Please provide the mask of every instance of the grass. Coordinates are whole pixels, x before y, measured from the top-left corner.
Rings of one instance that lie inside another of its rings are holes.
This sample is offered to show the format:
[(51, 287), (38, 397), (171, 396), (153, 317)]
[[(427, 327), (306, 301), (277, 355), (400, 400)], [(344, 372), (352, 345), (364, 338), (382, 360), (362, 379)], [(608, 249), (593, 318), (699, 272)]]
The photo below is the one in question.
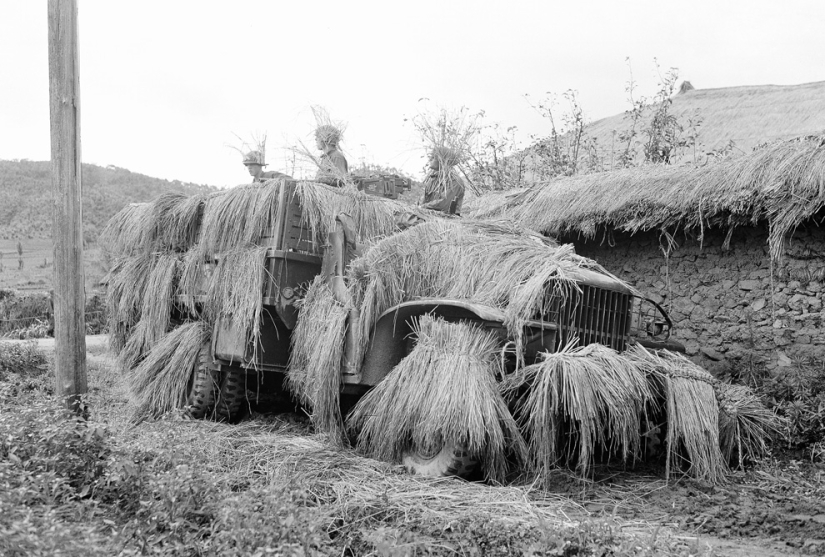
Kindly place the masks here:
[[(23, 268), (19, 269), (16, 239), (0, 239), (0, 251), (3, 255), (0, 261), (1, 268), (0, 273), (0, 289), (12, 289), (20, 291), (48, 292), (52, 287), (54, 268), (54, 257), (51, 239), (21, 239), (23, 248)], [(105, 265), (101, 258), (100, 249), (95, 245), (91, 245), (84, 248), (84, 269), (86, 289), (88, 293), (98, 288), (101, 279), (105, 273)]]
[[(586, 501), (525, 486), (499, 487), (450, 479), (428, 479), (405, 474), (400, 467), (361, 457), (351, 450), (334, 449), (303, 420), (290, 415), (254, 417), (238, 426), (187, 420), (175, 412), (133, 428), (128, 422), (125, 380), (97, 350), (89, 365), (89, 423), (66, 418), (51, 399), (49, 374), (43, 370), (23, 372), (0, 382), (0, 476), (13, 488), (1, 490), (0, 553), (7, 555), (52, 555), (59, 547), (63, 555), (496, 555), (712, 555), (711, 549), (666, 527), (642, 520), (627, 521), (616, 513), (587, 512)], [(620, 502), (600, 499), (606, 508), (616, 509)], [(29, 472), (40, 469), (41, 480)]]

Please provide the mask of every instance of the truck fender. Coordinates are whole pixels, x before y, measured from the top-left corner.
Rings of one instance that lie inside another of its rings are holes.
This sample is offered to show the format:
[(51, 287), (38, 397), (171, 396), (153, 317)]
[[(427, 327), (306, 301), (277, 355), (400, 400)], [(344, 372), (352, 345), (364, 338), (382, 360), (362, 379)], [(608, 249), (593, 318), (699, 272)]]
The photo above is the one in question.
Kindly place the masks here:
[(425, 314), (440, 316), (449, 321), (465, 320), (478, 322), (489, 327), (504, 328), (504, 313), (496, 308), (463, 300), (443, 299), (420, 299), (399, 304), (385, 311), (377, 320), (370, 336), (370, 341), (361, 366), (359, 377), (348, 380), (345, 376), (345, 382), (356, 382), (361, 385), (372, 386), (381, 381), (409, 352), (410, 335), (415, 318)]

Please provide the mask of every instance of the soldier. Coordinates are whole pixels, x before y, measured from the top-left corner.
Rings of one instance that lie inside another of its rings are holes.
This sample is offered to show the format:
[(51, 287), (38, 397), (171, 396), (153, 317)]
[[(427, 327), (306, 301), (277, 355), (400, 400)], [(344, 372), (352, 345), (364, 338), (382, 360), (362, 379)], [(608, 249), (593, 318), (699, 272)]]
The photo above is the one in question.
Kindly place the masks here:
[(450, 214), (460, 215), (466, 186), (464, 180), (458, 173), (456, 169), (460, 157), (455, 150), (444, 146), (438, 146), (431, 151), (429, 161), (429, 173), (424, 182), (424, 193), (422, 207)]
[(246, 166), (249, 173), (253, 178), (252, 183), (262, 183), (270, 179), (283, 178), (291, 178), (290, 176), (276, 171), (264, 171), (262, 167), (266, 166), (262, 153), (258, 150), (254, 150), (249, 152), (244, 156), (243, 163)]
[(348, 174), (348, 164), (346, 158), (340, 150), (339, 145), (341, 138), (341, 131), (336, 127), (330, 124), (324, 124), (315, 129), (316, 147), (323, 152), (318, 160), (319, 167), (315, 181), (338, 187), (343, 185)]

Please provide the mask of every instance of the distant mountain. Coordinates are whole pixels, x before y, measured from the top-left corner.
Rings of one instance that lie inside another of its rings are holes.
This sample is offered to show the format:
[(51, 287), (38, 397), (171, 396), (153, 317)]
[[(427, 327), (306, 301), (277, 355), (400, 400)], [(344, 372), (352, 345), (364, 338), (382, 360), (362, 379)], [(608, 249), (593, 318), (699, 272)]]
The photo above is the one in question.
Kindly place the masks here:
[[(683, 126), (687, 126), (689, 119), (702, 119), (698, 127), (697, 154), (723, 149), (732, 141), (734, 152), (750, 153), (756, 145), (769, 141), (822, 133), (825, 129), (825, 81), (786, 86), (769, 85), (747, 86), (707, 89), (689, 89), (673, 96), (670, 111)], [(617, 156), (624, 149), (617, 138), (621, 131), (629, 129), (629, 123), (622, 113), (590, 123), (585, 129), (585, 135), (596, 139), (600, 156), (609, 164), (612, 155)], [(693, 160), (693, 153), (684, 152), (681, 159)], [(644, 121), (646, 126), (651, 116), (647, 114)], [(646, 139), (642, 133), (641, 140)]]
[[(35, 238), (50, 238), (52, 230), (52, 214), (51, 161), (8, 161), (0, 160), (0, 239)], [(113, 166), (103, 167), (90, 164), (82, 164), (82, 192), (84, 235), (87, 241), (95, 239), (110, 217), (129, 203), (148, 201), (165, 192), (178, 192), (186, 194), (216, 190), (214, 187), (154, 178)]]

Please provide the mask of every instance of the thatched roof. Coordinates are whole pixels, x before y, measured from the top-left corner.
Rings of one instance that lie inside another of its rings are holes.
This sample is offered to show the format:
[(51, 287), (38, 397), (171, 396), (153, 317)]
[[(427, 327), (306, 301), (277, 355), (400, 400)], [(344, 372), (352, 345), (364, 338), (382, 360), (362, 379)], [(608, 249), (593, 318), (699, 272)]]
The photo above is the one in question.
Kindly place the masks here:
[(494, 200), (480, 199), (471, 204), (470, 216), (477, 218), (502, 217), (541, 232), (554, 235), (594, 237), (598, 230), (612, 229), (634, 232), (656, 229), (670, 231), (678, 228), (696, 228), (701, 232), (708, 227), (729, 228), (737, 225), (767, 221), (770, 227), (770, 241), (772, 256), (780, 257), (784, 235), (825, 207), (825, 136), (812, 136), (773, 144), (745, 156), (734, 157), (699, 166), (649, 166), (563, 178), (537, 185), (508, 197), (496, 194)]
[[(765, 141), (791, 138), (796, 136), (821, 133), (825, 128), (825, 81), (787, 86), (767, 85), (688, 90), (674, 96), (670, 111), (681, 123), (687, 123), (689, 118), (702, 117), (702, 123), (698, 130), (697, 153), (703, 153), (723, 148), (732, 140), (737, 153), (750, 153), (754, 147)], [(597, 140), (600, 153), (609, 164), (614, 129), (617, 133), (630, 127), (623, 113), (593, 122), (585, 128), (585, 134)], [(683, 153), (683, 160), (693, 160), (692, 151)], [(615, 153), (617, 157), (621, 150), (616, 138)]]

